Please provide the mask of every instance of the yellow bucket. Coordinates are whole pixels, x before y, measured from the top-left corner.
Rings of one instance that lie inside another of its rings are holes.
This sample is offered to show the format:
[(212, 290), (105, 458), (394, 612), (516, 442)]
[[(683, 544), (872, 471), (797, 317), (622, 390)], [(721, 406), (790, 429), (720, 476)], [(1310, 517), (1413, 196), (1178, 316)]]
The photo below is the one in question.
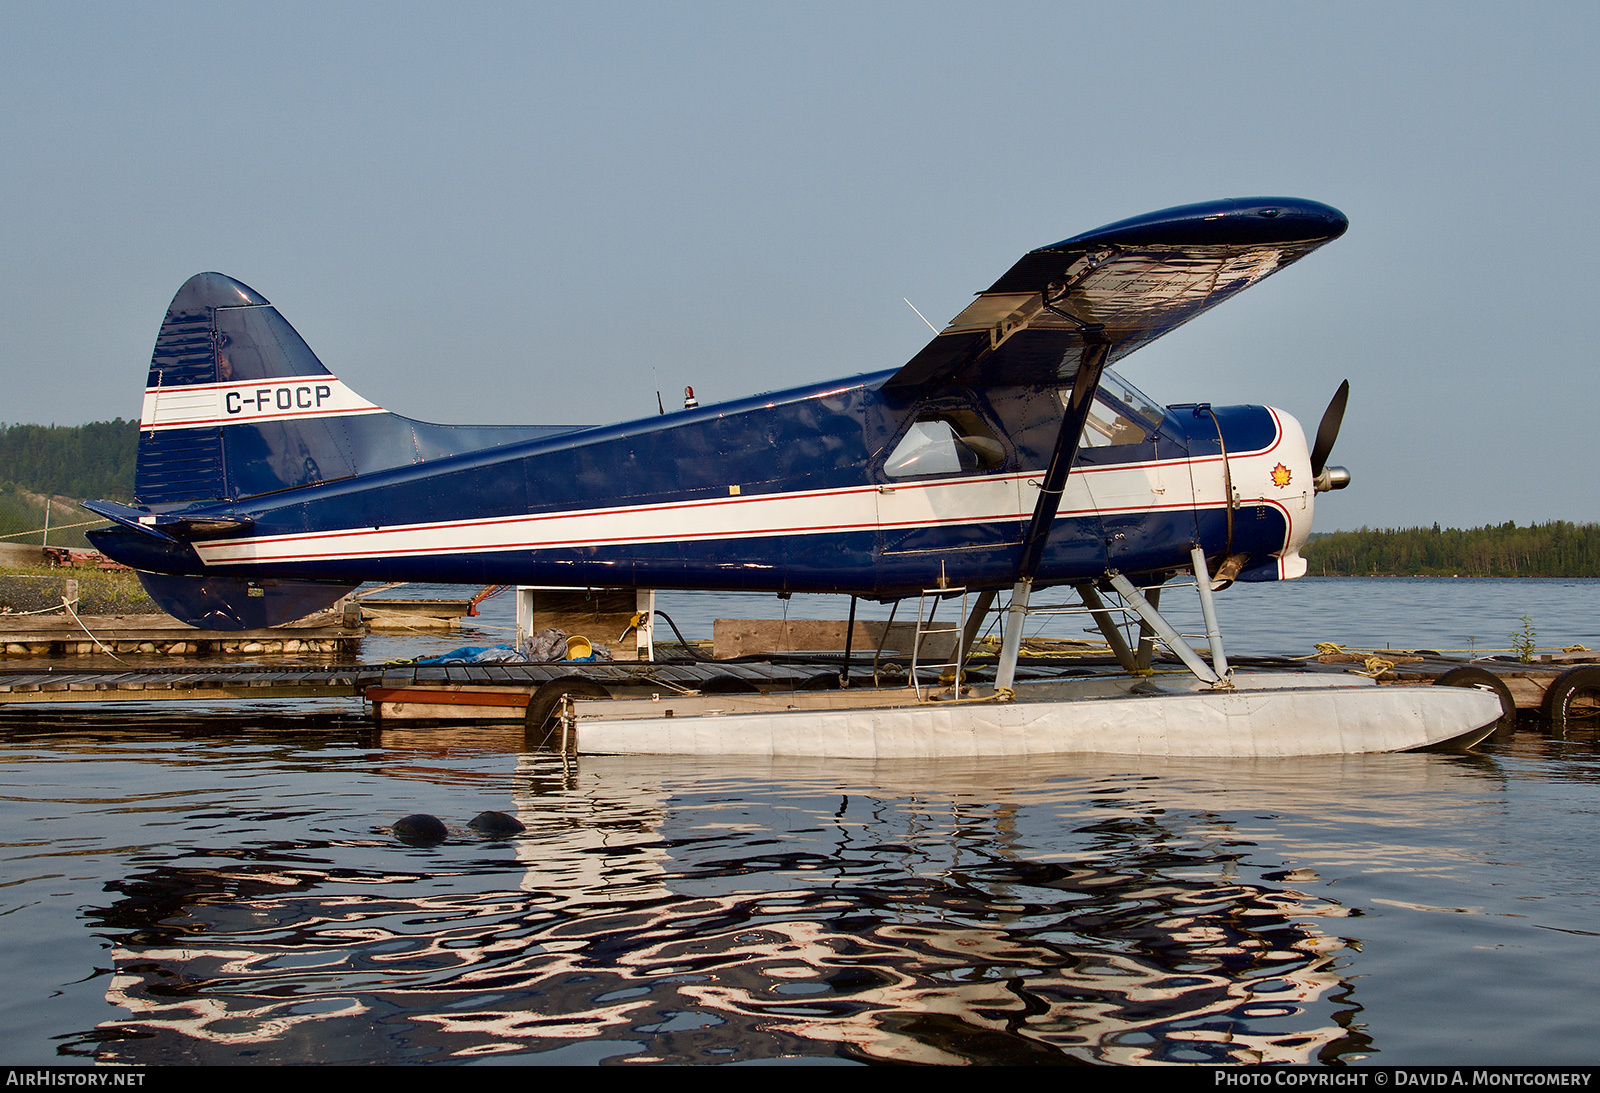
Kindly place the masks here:
[(587, 638), (580, 636), (572, 636), (567, 639), (567, 660), (580, 660), (591, 656), (593, 652), (592, 644)]

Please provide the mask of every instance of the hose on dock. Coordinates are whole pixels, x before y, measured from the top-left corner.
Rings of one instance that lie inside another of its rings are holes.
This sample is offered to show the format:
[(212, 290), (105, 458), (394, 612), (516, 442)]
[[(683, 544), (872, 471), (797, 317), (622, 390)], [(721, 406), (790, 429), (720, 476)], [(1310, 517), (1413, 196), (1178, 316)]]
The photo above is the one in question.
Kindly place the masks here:
[(658, 609), (653, 612), (666, 621), (691, 659), (703, 662), (709, 662), (710, 658), (702, 657), (698, 652), (695, 646), (691, 645), (681, 632), (672, 618), (665, 612)]

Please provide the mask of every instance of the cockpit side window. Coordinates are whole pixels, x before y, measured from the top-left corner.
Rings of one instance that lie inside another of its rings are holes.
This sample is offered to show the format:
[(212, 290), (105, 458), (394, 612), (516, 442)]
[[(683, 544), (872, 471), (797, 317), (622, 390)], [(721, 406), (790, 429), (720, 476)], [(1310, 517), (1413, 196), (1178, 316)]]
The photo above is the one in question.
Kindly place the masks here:
[[(1113, 372), (1106, 370), (1085, 426), (1081, 443), (1083, 447), (1094, 448), (1139, 444), (1147, 440), (1164, 419), (1165, 411)], [(1071, 388), (1063, 388), (1060, 393), (1063, 409), (1067, 405)]]
[(887, 477), (904, 477), (937, 474), (957, 474), (993, 469), (1005, 461), (1005, 448), (979, 416), (969, 410), (931, 410), (920, 413), (885, 461), (884, 472)]

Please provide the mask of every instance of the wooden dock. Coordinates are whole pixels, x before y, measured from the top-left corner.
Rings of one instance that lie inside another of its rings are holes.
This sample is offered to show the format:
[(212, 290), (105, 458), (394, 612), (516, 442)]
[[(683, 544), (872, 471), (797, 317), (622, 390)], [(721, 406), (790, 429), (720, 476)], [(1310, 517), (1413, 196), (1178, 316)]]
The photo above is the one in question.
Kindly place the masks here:
[[(313, 665), (177, 665), (120, 669), (75, 667), (71, 660), (0, 668), (0, 706), (17, 704), (199, 701), (218, 703), (272, 699), (360, 699), (379, 722), (523, 722), (535, 695), (550, 695), (576, 679), (596, 685), (612, 698), (670, 697), (697, 694), (744, 695), (839, 688), (840, 658), (796, 657), (714, 662), (596, 663), (317, 666)], [(1435, 656), (1390, 653), (1393, 664), (1377, 677), (1381, 685), (1427, 684), (1449, 673), (1483, 673), (1504, 686), (1503, 703), (1525, 715), (1545, 714), (1545, 693), (1555, 681), (1580, 673), (1583, 686), (1571, 712), (1589, 723), (1600, 710), (1600, 663), (1530, 665), (1504, 661), (1464, 661)], [(1047, 680), (1117, 673), (1112, 658), (1076, 657), (1066, 660), (1023, 662), (1018, 679)], [(1282, 657), (1245, 657), (1234, 660), (1240, 670), (1309, 670), (1340, 674), (1363, 667), (1346, 655), (1315, 661)], [(875, 686), (898, 690), (908, 684), (903, 670), (882, 672), (875, 682), (869, 664), (853, 663), (849, 687), (867, 703)], [(972, 664), (969, 678), (978, 683), (992, 681), (992, 664)]]
[(469, 599), (460, 600), (373, 598), (359, 600), (362, 619), (368, 627), (374, 630), (412, 630), (453, 629), (459, 626), (461, 618), (471, 616), (475, 603)]
[(86, 616), (59, 614), (0, 616), (0, 649), (6, 657), (67, 658), (103, 653), (187, 656), (322, 653), (351, 652), (365, 633), (356, 611), (348, 616), (322, 613), (289, 625), (254, 631), (209, 631), (190, 627), (165, 614)]
[[(546, 682), (579, 677), (617, 691), (682, 693), (723, 690), (747, 693), (837, 685), (838, 667), (817, 664), (727, 663), (624, 664), (555, 662), (547, 664), (304, 666), (249, 665), (146, 667), (125, 670), (74, 668), (71, 663), (0, 669), (0, 705), (27, 703), (97, 703), (127, 701), (153, 701), (364, 698), (376, 704), (375, 716), (385, 717), (384, 706), (414, 706), (425, 699), (436, 705), (467, 708), (464, 712), (442, 715), (402, 709), (399, 716), (477, 720), (521, 720), (530, 696)], [(871, 673), (856, 672), (851, 682), (870, 689)]]

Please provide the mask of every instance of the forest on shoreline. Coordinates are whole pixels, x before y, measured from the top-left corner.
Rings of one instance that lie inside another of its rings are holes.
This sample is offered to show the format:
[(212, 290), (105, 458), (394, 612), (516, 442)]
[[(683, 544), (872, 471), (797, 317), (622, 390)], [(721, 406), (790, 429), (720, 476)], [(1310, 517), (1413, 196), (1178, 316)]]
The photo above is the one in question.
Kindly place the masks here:
[[(1313, 576), (1600, 577), (1600, 524), (1558, 521), (1520, 526), (1513, 522), (1474, 528), (1371, 528), (1315, 534), (1302, 552)], [(131, 501), (138, 440), (138, 422), (120, 419), (77, 426), (0, 425), (0, 537), (0, 542), (39, 543), (39, 536), (13, 534), (43, 527), (45, 495), (58, 497), (51, 510), (52, 526), (79, 521), (87, 516), (75, 503), (84, 497)], [(80, 532), (51, 533), (55, 545), (85, 545)]]
[(1557, 521), (1521, 526), (1509, 521), (1504, 524), (1465, 529), (1439, 527), (1378, 529), (1368, 528), (1314, 535), (1301, 553), (1308, 561), (1310, 575), (1352, 576), (1600, 577), (1600, 524)]
[[(90, 515), (76, 505), (79, 500), (90, 498), (131, 501), (138, 440), (138, 422), (120, 419), (77, 426), (0, 424), (0, 543), (39, 544), (41, 534), (15, 534), (41, 528), (45, 522), (45, 497), (53, 497), (49, 523), (53, 527), (85, 521)], [(50, 533), (50, 545), (83, 548), (88, 546), (80, 528)]]

